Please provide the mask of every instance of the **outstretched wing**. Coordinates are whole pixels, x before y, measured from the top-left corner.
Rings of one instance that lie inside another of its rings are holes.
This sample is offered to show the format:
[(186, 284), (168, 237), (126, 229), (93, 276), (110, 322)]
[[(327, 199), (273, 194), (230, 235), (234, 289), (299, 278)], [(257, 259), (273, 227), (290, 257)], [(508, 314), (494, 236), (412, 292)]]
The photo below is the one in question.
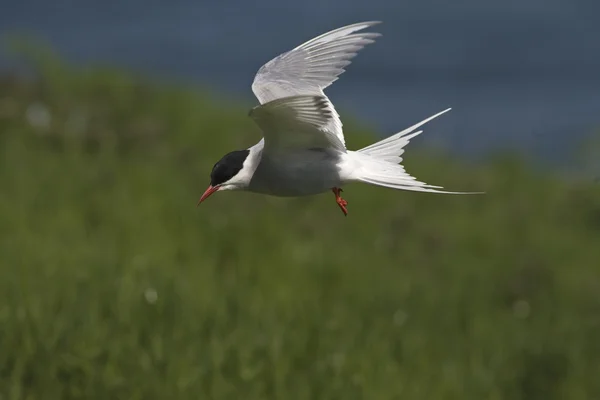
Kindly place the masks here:
[[(354, 33), (379, 23), (378, 21), (372, 21), (353, 24), (327, 32), (271, 60), (260, 68), (252, 84), (252, 90), (261, 104), (265, 106), (269, 103), (281, 99), (294, 96), (318, 96), (327, 106), (329, 116), (318, 129), (304, 135), (304, 139), (309, 137), (313, 139), (305, 143), (310, 144), (324, 141), (315, 139), (314, 134), (320, 132), (325, 142), (342, 151), (346, 151), (341, 120), (333, 105), (325, 95), (323, 90), (333, 83), (349, 64), (358, 51), (368, 44), (372, 43), (381, 34), (375, 33)], [(281, 103), (274, 103), (269, 106), (258, 111), (260, 107), (253, 109), (254, 113), (260, 113), (266, 110), (271, 113), (277, 113), (276, 109), (280, 109)], [(285, 108), (292, 108), (299, 105), (285, 102)], [(289, 143), (296, 142), (300, 144), (302, 140), (290, 138)], [(291, 131), (284, 126), (280, 126), (285, 133)], [(265, 135), (265, 141), (269, 140)]]
[(261, 104), (283, 97), (304, 94), (318, 94), (334, 82), (345, 71), (344, 69), (364, 46), (373, 42), (380, 33), (354, 33), (380, 23), (379, 21), (372, 21), (353, 24), (330, 31), (306, 42), (297, 47), (274, 58), (261, 67), (256, 75), (251, 88)]
[(253, 108), (249, 114), (263, 131), (265, 139), (265, 150), (270, 151), (274, 149), (280, 150), (298, 148), (333, 148), (345, 152), (345, 145), (329, 127), (334, 126), (334, 131), (341, 131), (341, 124), (336, 122), (334, 109), (327, 97), (323, 95), (297, 95), (274, 100)]

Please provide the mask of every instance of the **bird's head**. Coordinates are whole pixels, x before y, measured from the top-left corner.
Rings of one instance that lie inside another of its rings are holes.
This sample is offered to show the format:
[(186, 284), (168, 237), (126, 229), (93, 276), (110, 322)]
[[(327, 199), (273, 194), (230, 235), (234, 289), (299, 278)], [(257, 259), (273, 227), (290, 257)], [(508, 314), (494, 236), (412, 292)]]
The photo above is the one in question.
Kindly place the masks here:
[(198, 205), (214, 193), (218, 191), (231, 190), (243, 190), (248, 187), (253, 173), (250, 164), (250, 149), (231, 152), (222, 157), (213, 167), (210, 176), (210, 184), (199, 200)]

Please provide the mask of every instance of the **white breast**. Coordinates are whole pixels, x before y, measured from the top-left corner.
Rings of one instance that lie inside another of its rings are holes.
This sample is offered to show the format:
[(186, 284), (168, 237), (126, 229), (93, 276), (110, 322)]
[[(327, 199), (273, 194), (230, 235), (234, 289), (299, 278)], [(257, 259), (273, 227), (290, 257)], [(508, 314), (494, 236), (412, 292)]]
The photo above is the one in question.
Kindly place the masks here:
[(344, 154), (335, 150), (323, 149), (308, 149), (299, 151), (271, 154), (263, 154), (260, 162), (251, 180), (247, 190), (258, 193), (284, 197), (304, 196), (318, 194), (330, 190), (334, 187), (340, 187), (344, 180), (344, 174), (340, 167)]

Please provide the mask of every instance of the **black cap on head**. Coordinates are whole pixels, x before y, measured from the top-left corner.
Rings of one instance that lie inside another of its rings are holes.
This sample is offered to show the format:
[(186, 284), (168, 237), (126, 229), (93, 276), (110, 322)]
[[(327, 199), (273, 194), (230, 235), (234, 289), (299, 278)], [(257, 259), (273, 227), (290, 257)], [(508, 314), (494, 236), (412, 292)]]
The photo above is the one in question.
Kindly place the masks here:
[(245, 150), (234, 151), (227, 154), (215, 164), (210, 174), (211, 182), (210, 181), (211, 186), (216, 186), (225, 183), (238, 174), (243, 167), (244, 162), (248, 156), (250, 151), (247, 149)]

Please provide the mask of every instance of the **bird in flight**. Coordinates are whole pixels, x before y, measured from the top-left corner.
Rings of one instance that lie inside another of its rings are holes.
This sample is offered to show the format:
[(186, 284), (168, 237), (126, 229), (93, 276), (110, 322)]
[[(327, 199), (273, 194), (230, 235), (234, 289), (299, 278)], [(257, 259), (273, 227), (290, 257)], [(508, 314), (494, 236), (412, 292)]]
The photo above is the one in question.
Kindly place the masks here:
[(420, 182), (406, 172), (401, 164), (404, 148), (410, 140), (422, 132), (419, 127), (451, 109), (449, 108), (389, 137), (356, 151), (347, 149), (339, 115), (324, 90), (339, 78), (358, 51), (375, 40), (381, 34), (362, 31), (381, 22), (369, 21), (349, 25), (330, 31), (308, 41), (274, 58), (260, 68), (253, 81), (252, 89), (260, 104), (250, 110), (249, 115), (261, 129), (263, 137), (258, 143), (246, 149), (233, 151), (222, 157), (214, 166), (210, 175), (210, 184), (198, 201), (198, 205), (214, 193), (221, 191), (238, 190), (283, 197), (309, 196), (332, 191), (337, 204), (344, 215), (348, 214), (348, 202), (341, 197), (342, 185), (357, 182), (401, 190), (454, 194), (467, 193), (440, 191), (441, 187)]

